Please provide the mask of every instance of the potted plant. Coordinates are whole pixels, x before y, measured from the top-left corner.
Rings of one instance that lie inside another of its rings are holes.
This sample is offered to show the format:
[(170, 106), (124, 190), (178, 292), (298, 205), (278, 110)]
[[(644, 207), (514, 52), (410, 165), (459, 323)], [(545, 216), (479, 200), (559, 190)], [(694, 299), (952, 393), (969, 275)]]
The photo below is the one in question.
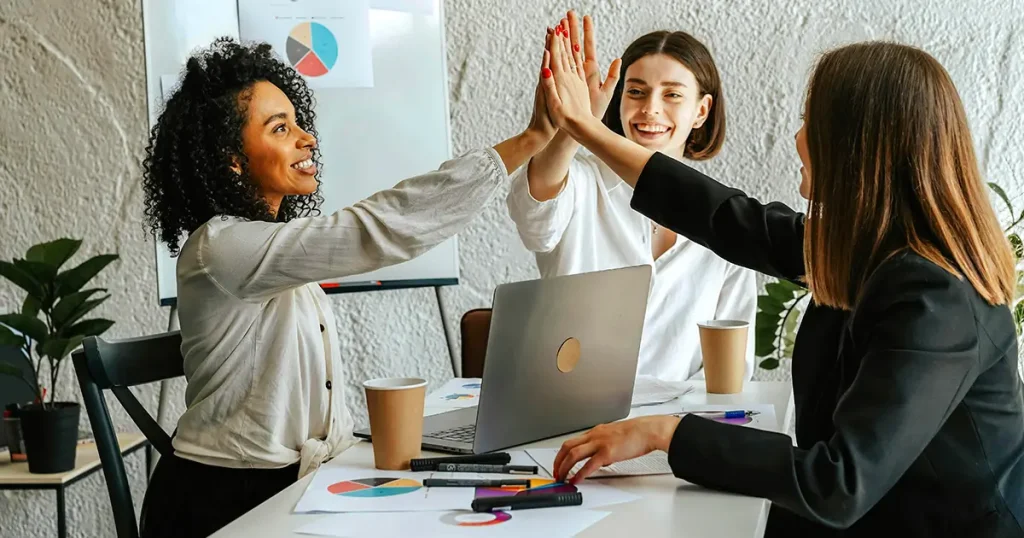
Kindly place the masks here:
[[(780, 364), (780, 360), (792, 358), (792, 350), (801, 314), (806, 302), (810, 295), (807, 289), (787, 281), (783, 280), (766, 284), (764, 294), (758, 296), (757, 303), (758, 310), (755, 321), (755, 355), (761, 358), (760, 367), (769, 370), (777, 368)], [(1024, 257), (1024, 242), (1017, 231), (1018, 227), (1024, 223), (1024, 211), (1018, 215), (1004, 190), (997, 183), (988, 183), (989, 187), (1005, 204), (1013, 221), (1003, 229), (1015, 254), (1017, 265), (1016, 275), (1017, 291), (1011, 308), (1019, 337), (1024, 325), (1024, 269), (1021, 262)]]
[[(89, 336), (102, 334), (113, 325), (112, 321), (101, 319), (84, 319), (85, 315), (109, 298), (104, 288), (83, 289), (87, 283), (118, 256), (102, 255), (91, 258), (72, 268), (61, 271), (62, 266), (77, 252), (83, 241), (65, 238), (31, 247), (23, 258), (0, 262), (0, 275), (27, 293), (20, 311), (0, 315), (0, 344), (19, 347), (32, 375), (32, 379), (27, 379), (23, 369), (0, 362), (0, 374), (15, 376), (31, 387), (37, 399), (19, 412), (30, 473), (51, 473), (67, 471), (74, 467), (79, 424), (80, 406), (76, 401), (57, 401), (57, 382), (63, 360)], [(40, 379), (44, 360), (49, 368), (49, 400)]]

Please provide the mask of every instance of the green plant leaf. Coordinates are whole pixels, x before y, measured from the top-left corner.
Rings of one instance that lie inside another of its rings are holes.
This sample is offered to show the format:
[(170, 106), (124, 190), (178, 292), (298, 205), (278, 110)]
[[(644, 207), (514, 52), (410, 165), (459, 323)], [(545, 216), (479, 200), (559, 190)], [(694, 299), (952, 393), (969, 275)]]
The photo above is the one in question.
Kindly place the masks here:
[(5, 326), (0, 325), (0, 345), (11, 346), (21, 348), (24, 344), (23, 338), (17, 335)]
[(757, 299), (757, 306), (759, 312), (769, 315), (781, 315), (785, 308), (784, 304), (769, 295), (760, 295)]
[(34, 278), (39, 284), (45, 287), (46, 284), (52, 282), (57, 273), (57, 269), (45, 263), (18, 259), (15, 259), (13, 263), (17, 267)]
[(68, 338), (53, 338), (41, 347), (40, 351), (45, 355), (59, 361), (63, 359), (82, 343), (84, 336), (73, 336)]
[(1013, 313), (1018, 335), (1020, 335), (1022, 330), (1022, 322), (1024, 322), (1024, 301), (1022, 301), (1017, 303), (1014, 309)]
[(775, 335), (759, 331), (755, 333), (755, 355), (759, 357), (770, 357), (776, 352), (775, 339)]
[(2, 276), (30, 294), (42, 300), (44, 297), (44, 290), (41, 284), (33, 278), (31, 274), (27, 273), (10, 262), (0, 261), (0, 276)]
[(63, 326), (70, 322), (68, 320), (91, 296), (97, 293), (105, 292), (107, 290), (100, 288), (95, 288), (87, 290), (79, 291), (65, 296), (59, 301), (53, 309), (51, 316), (52, 322), (57, 326)]
[(120, 257), (117, 255), (101, 255), (92, 258), (86, 261), (72, 269), (61, 273), (57, 277), (57, 296), (62, 297), (78, 291), (108, 265)]
[(774, 358), (768, 358), (764, 360), (758, 365), (763, 369), (768, 370), (773, 370), (777, 368), (780, 364), (778, 360)]
[(793, 299), (795, 290), (779, 282), (774, 282), (766, 285), (765, 288), (768, 295), (783, 304), (787, 303)]
[(989, 188), (999, 196), (1003, 201), (1006, 205), (1012, 216), (1014, 213), (1014, 209), (1006, 193), (998, 184), (991, 182), (988, 183)]
[(802, 292), (806, 293), (806, 289), (803, 287), (789, 280), (781, 279), (775, 282), (784, 288), (791, 290), (795, 292)]
[(34, 340), (39, 341), (46, 339), (48, 335), (46, 324), (38, 318), (17, 313), (18, 314), (10, 314), (0, 315), (0, 323), (1, 323), (25, 335)]
[(789, 313), (786, 319), (783, 323), (782, 342), (782, 356), (786, 358), (792, 358), (792, 354), (798, 327), (798, 320), (800, 316), (800, 308), (794, 307)]
[(68, 337), (75, 336), (98, 336), (114, 325), (114, 321), (103, 319), (90, 319), (75, 324), (66, 329), (63, 334)]
[(89, 312), (108, 299), (111, 296), (109, 295), (96, 299), (90, 300), (85, 302), (66, 319), (65, 318), (63, 328), (74, 323), (83, 317)]
[(41, 307), (40, 300), (30, 295), (27, 295), (23, 303), (22, 309), (21, 313), (28, 316), (37, 317)]
[(44, 263), (58, 269), (77, 252), (83, 241), (66, 238), (62, 238), (53, 241), (36, 245), (29, 249), (26, 255), (28, 261)]
[(1007, 236), (1007, 238), (1010, 243), (1016, 258), (1019, 261), (1024, 255), (1024, 242), (1021, 238), (1017, 233), (1012, 233)]

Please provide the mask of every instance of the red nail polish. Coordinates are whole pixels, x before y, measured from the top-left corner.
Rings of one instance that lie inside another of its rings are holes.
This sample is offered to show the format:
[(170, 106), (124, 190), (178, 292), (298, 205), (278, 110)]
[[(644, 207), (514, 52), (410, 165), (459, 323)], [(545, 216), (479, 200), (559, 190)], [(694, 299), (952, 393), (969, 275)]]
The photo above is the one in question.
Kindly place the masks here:
[(580, 47), (579, 44), (575, 44), (574, 46), (573, 44), (573, 49), (575, 52), (579, 52), (580, 51)]
[(546, 67), (542, 69), (542, 77), (546, 79), (551, 77), (552, 73), (550, 69)]

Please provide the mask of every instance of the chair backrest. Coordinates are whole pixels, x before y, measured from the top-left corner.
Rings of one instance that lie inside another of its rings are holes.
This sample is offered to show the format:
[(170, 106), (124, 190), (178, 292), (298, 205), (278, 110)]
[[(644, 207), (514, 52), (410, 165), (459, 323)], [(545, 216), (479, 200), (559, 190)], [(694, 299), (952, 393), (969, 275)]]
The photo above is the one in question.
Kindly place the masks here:
[(492, 310), (487, 308), (467, 311), (463, 316), (460, 323), (461, 343), (461, 377), (468, 378), (479, 378), (483, 376), (484, 363), (490, 327)]
[(180, 351), (181, 339), (178, 330), (157, 335), (116, 341), (106, 341), (96, 336), (85, 338), (82, 349), (73, 353), (72, 357), (99, 454), (111, 501), (118, 538), (138, 537), (138, 528), (123, 460), (110, 415), (101, 391), (110, 389), (161, 457), (173, 454), (170, 437), (145, 409), (128, 387), (183, 376), (183, 359)]

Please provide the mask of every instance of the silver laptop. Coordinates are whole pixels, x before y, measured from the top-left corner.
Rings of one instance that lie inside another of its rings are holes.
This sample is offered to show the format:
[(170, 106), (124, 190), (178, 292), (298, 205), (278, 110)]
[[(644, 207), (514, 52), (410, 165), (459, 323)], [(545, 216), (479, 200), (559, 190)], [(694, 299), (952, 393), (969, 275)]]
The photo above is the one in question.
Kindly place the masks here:
[[(480, 454), (574, 432), (627, 417), (630, 407), (652, 273), (650, 265), (632, 267), (499, 285), (494, 293), (493, 309), (478, 406), (426, 417), (423, 426), (423, 449), (462, 454)], [(356, 431), (355, 436), (370, 439), (369, 430)]]

